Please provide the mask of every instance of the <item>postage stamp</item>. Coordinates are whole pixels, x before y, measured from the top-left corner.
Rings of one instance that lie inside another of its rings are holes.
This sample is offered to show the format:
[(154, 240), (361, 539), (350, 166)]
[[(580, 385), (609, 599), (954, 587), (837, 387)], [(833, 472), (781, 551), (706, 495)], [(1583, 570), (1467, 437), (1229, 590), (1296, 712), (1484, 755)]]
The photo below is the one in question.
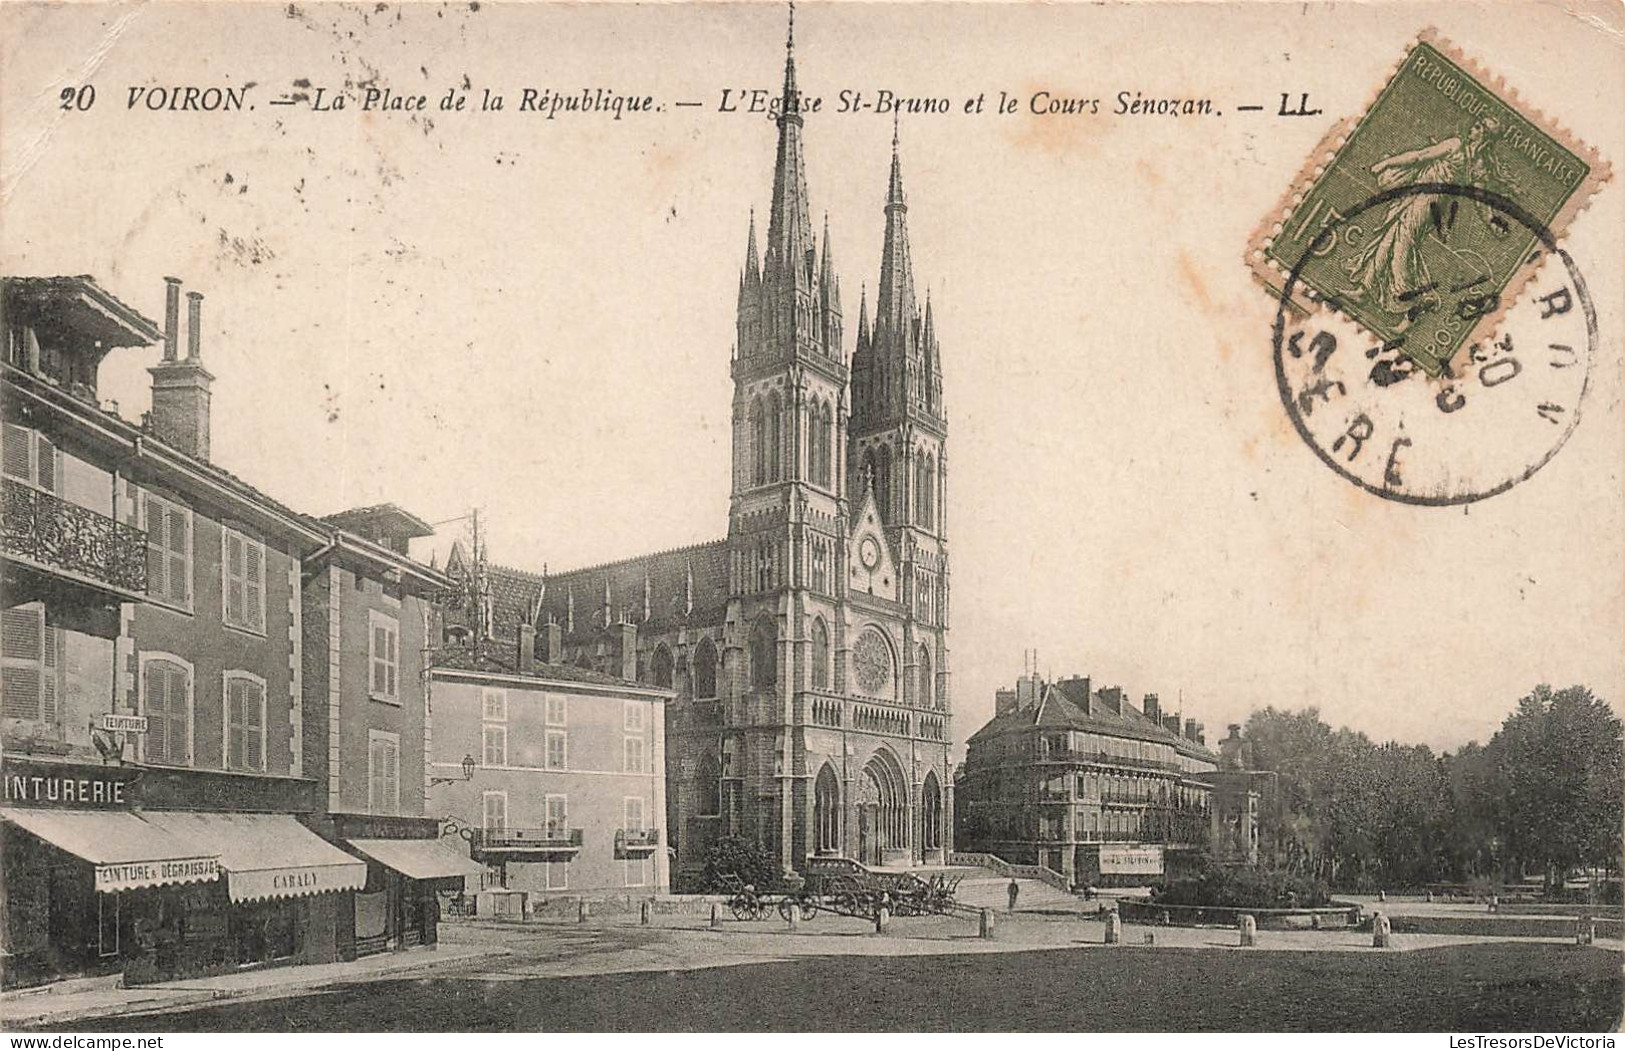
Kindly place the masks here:
[[(1280, 296), (1288, 274), (1297, 273), (1291, 301), (1306, 312), (1318, 303), (1348, 316), (1389, 350), (1398, 350), (1431, 377), (1443, 376), (1456, 355), (1475, 340), (1488, 339), (1539, 263), (1542, 229), (1560, 241), (1569, 223), (1610, 173), (1598, 156), (1555, 124), (1529, 112), (1510, 89), (1430, 31), (1421, 35), (1363, 115), (1329, 134), (1252, 240), (1248, 259), (1258, 279)], [(1522, 222), (1497, 205), (1509, 201), (1522, 211)]]

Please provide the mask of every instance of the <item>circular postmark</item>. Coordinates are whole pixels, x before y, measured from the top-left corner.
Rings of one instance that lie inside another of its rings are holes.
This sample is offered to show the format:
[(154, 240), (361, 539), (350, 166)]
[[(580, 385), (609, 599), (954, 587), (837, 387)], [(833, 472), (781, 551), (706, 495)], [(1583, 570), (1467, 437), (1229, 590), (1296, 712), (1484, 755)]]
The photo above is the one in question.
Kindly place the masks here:
[[(1324, 463), (1354, 485), (1383, 498), (1416, 505), (1455, 506), (1495, 496), (1528, 479), (1556, 455), (1577, 426), (1597, 336), (1596, 312), (1579, 269), (1548, 228), (1511, 199), (1475, 186), (1419, 182), (1377, 193), (1326, 226), (1305, 249), (1287, 277), (1271, 332), (1279, 395), (1298, 434)], [(1294, 323), (1292, 302), (1305, 264), (1324, 253), (1336, 238), (1375, 238), (1391, 205), (1424, 199), (1434, 215), (1455, 214), (1455, 204), (1467, 203), (1528, 231), (1535, 245), (1503, 287), (1517, 298), (1509, 304), (1471, 279), (1422, 284), (1401, 294), (1411, 315), (1442, 310), (1470, 329), (1493, 313), (1495, 326), (1447, 360), (1439, 376), (1430, 376), (1404, 351), (1403, 337), (1381, 340), (1350, 317), (1333, 298), (1321, 296), (1327, 308)]]

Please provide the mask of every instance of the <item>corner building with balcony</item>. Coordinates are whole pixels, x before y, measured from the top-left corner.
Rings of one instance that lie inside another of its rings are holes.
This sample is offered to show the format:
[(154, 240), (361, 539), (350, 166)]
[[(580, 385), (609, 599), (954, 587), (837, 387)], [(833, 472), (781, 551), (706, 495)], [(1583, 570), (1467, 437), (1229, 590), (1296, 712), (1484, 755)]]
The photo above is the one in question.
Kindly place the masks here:
[(1212, 807), (1212, 777), (1220, 758), (1206, 747), (1201, 723), (1162, 711), (1158, 696), (1148, 693), (1137, 710), (1116, 686), (1094, 690), (1088, 678), (1076, 677), (1047, 683), (1033, 675), (1018, 678), (1015, 689), (997, 691), (995, 717), (970, 737), (958, 787), (958, 850), (991, 853), (1013, 863), (1039, 864), (1063, 875), (1072, 886), (1136, 886), (1197, 871), (1208, 848)]
[[(804, 125), (792, 40), (786, 55), (765, 246), (752, 217), (738, 290), (733, 379), (731, 492), (727, 536), (708, 543), (560, 574), (492, 570), (494, 621), (505, 638), (532, 615), (538, 632), (557, 627), (562, 660), (599, 671), (629, 669), (640, 681), (677, 691), (666, 712), (667, 810), (678, 890), (694, 887), (710, 846), (724, 835), (753, 839), (791, 873), (813, 855), (842, 855), (872, 864), (944, 863), (952, 849), (951, 702), (948, 639), (950, 584), (946, 505), (947, 461), (941, 354), (931, 306), (916, 295), (901, 161), (895, 134), (882, 202), (884, 229), (873, 313), (864, 292), (854, 324), (847, 319), (827, 217), (820, 238), (813, 227), (804, 167)], [(856, 329), (854, 350), (846, 352), (848, 326)]]

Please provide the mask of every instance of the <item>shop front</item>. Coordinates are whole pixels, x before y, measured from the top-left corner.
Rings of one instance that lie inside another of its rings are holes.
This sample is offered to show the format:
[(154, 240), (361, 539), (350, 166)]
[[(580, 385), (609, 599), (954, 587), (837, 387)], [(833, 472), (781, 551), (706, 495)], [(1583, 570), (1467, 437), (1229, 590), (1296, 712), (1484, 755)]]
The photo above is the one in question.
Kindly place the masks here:
[[(24, 804), (0, 808), (0, 853), (3, 857), (4, 984), (6, 988), (39, 984), (67, 977), (127, 972), (172, 943), (177, 932), (167, 918), (184, 914), (183, 900), (204, 893), (219, 877), (219, 858), (206, 847), (172, 835), (126, 808), (131, 778), (118, 769), (46, 767), (42, 773), (19, 771), (20, 764), (7, 760), (7, 803)], [(95, 809), (70, 808), (82, 799)]]
[[(288, 963), (325, 963), (338, 959), (337, 938), (341, 918), (351, 907), (351, 895), (365, 886), (367, 865), (315, 836), (289, 814), (147, 811), (143, 818), (177, 839), (206, 846), (216, 854), (223, 878), (185, 904), (185, 950), (180, 957), (187, 970), (219, 971)], [(127, 980), (149, 981), (171, 976), (160, 969), (150, 976), (126, 972)]]
[(484, 868), (455, 853), (434, 839), (359, 839), (347, 840), (349, 846), (369, 861), (368, 893), (357, 893), (355, 942), (357, 955), (436, 943), (440, 911), (439, 894), (464, 891), (466, 878), (482, 876)]

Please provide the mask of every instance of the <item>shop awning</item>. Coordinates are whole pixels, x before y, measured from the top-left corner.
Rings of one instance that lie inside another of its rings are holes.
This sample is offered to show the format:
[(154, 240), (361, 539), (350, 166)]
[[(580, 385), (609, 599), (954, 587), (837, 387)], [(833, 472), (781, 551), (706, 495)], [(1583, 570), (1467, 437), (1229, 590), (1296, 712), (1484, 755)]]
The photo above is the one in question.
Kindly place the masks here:
[(219, 855), (220, 867), (226, 871), (228, 895), (234, 902), (289, 897), (363, 888), (366, 878), (366, 864), (326, 842), (286, 814), (251, 814), (183, 811), (147, 811), (146, 820), (179, 837), (208, 847)]
[(482, 866), (455, 852), (436, 840), (424, 839), (352, 839), (349, 844), (368, 857), (409, 878), (419, 880), (454, 878), (480, 875), (485, 871)]
[(211, 881), (218, 877), (220, 868), (218, 855), (206, 846), (172, 834), (129, 811), (62, 810), (22, 808), (2, 808), (0, 817), (37, 837), (92, 864), (95, 869), (95, 889), (103, 893), (176, 883)]

